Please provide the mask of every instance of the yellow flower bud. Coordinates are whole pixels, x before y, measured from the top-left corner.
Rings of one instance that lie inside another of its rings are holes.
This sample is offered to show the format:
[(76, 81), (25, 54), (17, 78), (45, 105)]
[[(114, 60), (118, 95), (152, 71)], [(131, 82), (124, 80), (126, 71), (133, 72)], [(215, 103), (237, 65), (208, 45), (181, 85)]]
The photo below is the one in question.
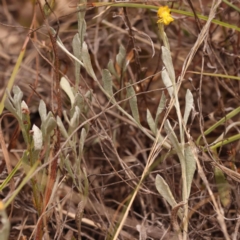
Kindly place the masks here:
[(158, 10), (157, 14), (159, 18), (160, 19), (156, 22), (159, 23), (163, 23), (165, 25), (169, 25), (173, 20), (174, 22), (173, 16), (172, 18), (170, 10), (168, 6), (163, 6), (165, 7), (160, 7)]

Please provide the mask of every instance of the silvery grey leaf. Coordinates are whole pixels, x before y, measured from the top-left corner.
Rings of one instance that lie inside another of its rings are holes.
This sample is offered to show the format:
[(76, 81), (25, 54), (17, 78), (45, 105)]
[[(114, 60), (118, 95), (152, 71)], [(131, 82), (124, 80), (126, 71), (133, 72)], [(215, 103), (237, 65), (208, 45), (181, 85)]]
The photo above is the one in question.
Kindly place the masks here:
[(113, 61), (110, 59), (107, 66), (109, 71), (110, 71), (110, 73), (116, 77), (117, 79), (118, 75), (115, 69)]
[(125, 68), (126, 60), (126, 50), (123, 45), (120, 45), (119, 51), (116, 57), (116, 61), (119, 67), (123, 69)]
[(57, 124), (59, 128), (61, 133), (64, 137), (66, 140), (69, 136), (64, 126), (60, 117), (58, 115), (57, 118), (56, 121), (57, 119)]
[(34, 124), (32, 128), (33, 134), (34, 150), (41, 150), (43, 143), (42, 131)]
[(150, 128), (152, 132), (156, 135), (157, 128), (154, 120), (150, 111), (149, 110), (148, 108), (147, 110), (147, 121)]
[(158, 174), (157, 174), (155, 182), (155, 185), (158, 191), (163, 198), (168, 202), (171, 207), (173, 207), (177, 205), (177, 203), (169, 187), (169, 186), (162, 177)]
[(139, 113), (138, 108), (137, 99), (134, 88), (128, 83), (127, 84), (127, 98), (129, 98), (130, 107), (132, 112), (133, 117), (139, 124), (140, 122)]
[(161, 100), (160, 100), (157, 110), (155, 120), (155, 124), (157, 128), (158, 124), (158, 123), (160, 115), (165, 108), (166, 104), (166, 97), (163, 91), (162, 93)]
[(45, 102), (41, 99), (40, 101), (39, 108), (38, 109), (41, 120), (41, 122), (44, 122), (46, 120), (47, 116), (47, 111)]
[(184, 122), (186, 125), (191, 111), (193, 107), (193, 97), (191, 92), (188, 88), (186, 93), (185, 100), (185, 107), (184, 118)]
[(76, 125), (77, 127), (79, 123), (80, 111), (80, 110), (78, 106), (76, 106), (75, 109), (74, 113), (71, 119), (70, 120), (70, 124), (71, 128), (75, 129)]
[(175, 84), (175, 73), (172, 61), (171, 53), (166, 47), (162, 46), (162, 60), (164, 64), (165, 68), (166, 68), (169, 75), (169, 77), (171, 81), (172, 85)]
[(187, 189), (187, 199), (190, 195), (191, 187), (194, 174), (196, 170), (196, 162), (195, 160), (193, 151), (196, 151), (188, 144), (187, 144), (184, 150), (185, 151), (186, 171)]
[(171, 97), (173, 96), (173, 85), (168, 73), (166, 69), (164, 67), (161, 73), (162, 79), (164, 84), (167, 89), (168, 92)]
[(110, 73), (107, 69), (104, 69), (102, 72), (102, 74), (103, 86), (105, 90), (109, 95), (111, 98), (113, 95), (112, 79), (112, 77)]
[[(81, 57), (81, 45), (82, 47), (80, 40), (79, 35), (77, 32), (74, 37), (72, 42), (73, 52), (74, 56), (81, 61), (82, 60)], [(76, 81), (79, 85), (80, 81), (80, 76), (81, 64), (77, 61), (75, 61), (75, 75)]]
[(96, 81), (97, 81), (97, 78), (92, 67), (90, 56), (88, 50), (87, 44), (84, 42), (83, 41), (82, 52), (82, 58), (83, 64), (88, 74)]
[(60, 85), (64, 92), (66, 93), (70, 100), (71, 104), (71, 106), (73, 106), (75, 99), (72, 89), (68, 81), (65, 77), (62, 77), (60, 81)]

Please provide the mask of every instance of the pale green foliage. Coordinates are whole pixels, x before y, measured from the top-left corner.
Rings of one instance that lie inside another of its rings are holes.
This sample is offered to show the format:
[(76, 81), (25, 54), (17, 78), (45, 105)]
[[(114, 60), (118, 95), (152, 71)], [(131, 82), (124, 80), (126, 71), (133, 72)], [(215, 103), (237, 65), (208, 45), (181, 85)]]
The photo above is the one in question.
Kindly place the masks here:
[(110, 96), (112, 97), (113, 96), (113, 92), (112, 79), (110, 72), (106, 69), (105, 68), (102, 72), (102, 74), (103, 86), (105, 90), (109, 95)]
[[(175, 107), (178, 118), (179, 136), (179, 140), (172, 126), (168, 119), (165, 120), (164, 126), (167, 136), (174, 150), (178, 156), (180, 162), (182, 173), (182, 199), (185, 204), (183, 210), (183, 214), (177, 214), (184, 222), (184, 233), (185, 239), (188, 228), (188, 223), (185, 219), (188, 214), (188, 201), (190, 194), (193, 177), (194, 173), (196, 169), (196, 162), (194, 153), (195, 149), (194, 144), (185, 144), (185, 133), (184, 133), (187, 129), (187, 122), (191, 111), (193, 107), (193, 97), (190, 91), (191, 90), (187, 90), (185, 101), (185, 106), (184, 117), (182, 117), (180, 106), (178, 98), (178, 84), (175, 79), (175, 74), (170, 51), (166, 47), (162, 46), (162, 58), (164, 65), (161, 76), (164, 84), (167, 89), (169, 94), (171, 98), (171, 104)], [(158, 175), (156, 179), (156, 185), (157, 189), (161, 195), (164, 197), (173, 208), (177, 204), (171, 193), (170, 188), (164, 180)], [(190, 143), (192, 139), (188, 139)]]
[(228, 207), (230, 204), (232, 200), (231, 193), (231, 188), (222, 171), (222, 170), (217, 167), (214, 167), (214, 173), (217, 186), (219, 195), (221, 202), (224, 207)]
[(139, 112), (138, 110), (137, 99), (134, 88), (128, 83), (127, 84), (127, 97), (129, 98), (130, 108), (131, 108), (132, 114), (135, 120), (139, 123), (140, 123)]

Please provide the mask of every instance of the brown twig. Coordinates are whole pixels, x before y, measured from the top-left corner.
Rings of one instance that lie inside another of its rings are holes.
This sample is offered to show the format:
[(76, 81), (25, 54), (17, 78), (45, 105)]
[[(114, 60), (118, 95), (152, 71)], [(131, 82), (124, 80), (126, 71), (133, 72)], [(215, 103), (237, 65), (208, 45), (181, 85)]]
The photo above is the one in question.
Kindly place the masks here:
[[(40, 2), (38, 1), (39, 8), (40, 10), (42, 15), (48, 29), (48, 33), (51, 41), (54, 54), (54, 61), (55, 69), (54, 67), (55, 77), (55, 84), (54, 86), (57, 99), (57, 110), (53, 109), (52, 110), (54, 114), (60, 117), (62, 116), (62, 106), (61, 97), (60, 84), (59, 63), (58, 52), (56, 39), (57, 39), (59, 27), (59, 23), (57, 20), (58, 24), (58, 28), (55, 35), (53, 36), (52, 32), (49, 25)], [(43, 214), (47, 207), (49, 203), (50, 198), (52, 194), (52, 190), (56, 179), (57, 173), (57, 166), (58, 168), (57, 161), (57, 157), (49, 166), (49, 176), (46, 187), (45, 192), (44, 201), (42, 210), (42, 214)], [(60, 130), (57, 128), (55, 131), (56, 140), (55, 140), (53, 152), (53, 156), (57, 155), (56, 154), (60, 149)], [(40, 240), (42, 237), (42, 229), (43, 219), (41, 218), (38, 225), (35, 239)], [(45, 3), (48, 7), (52, 13), (54, 12), (46, 0)]]

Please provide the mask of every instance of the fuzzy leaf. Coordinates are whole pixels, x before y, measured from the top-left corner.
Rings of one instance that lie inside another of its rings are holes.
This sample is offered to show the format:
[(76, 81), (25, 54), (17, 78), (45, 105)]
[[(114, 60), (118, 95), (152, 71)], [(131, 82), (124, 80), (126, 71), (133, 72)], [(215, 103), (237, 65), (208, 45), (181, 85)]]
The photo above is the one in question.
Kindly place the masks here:
[(156, 134), (157, 128), (154, 120), (150, 111), (149, 110), (148, 108), (147, 110), (147, 121), (150, 128), (153, 133)]
[[(80, 45), (81, 47), (84, 41), (84, 37), (86, 32), (86, 26), (85, 15), (86, 11), (85, 6), (79, 6), (78, 9), (79, 10), (78, 13), (78, 32), (80, 40)], [(86, 1), (85, 2), (86, 4)]]
[(195, 160), (193, 151), (196, 151), (189, 145), (188, 144), (185, 148), (185, 154), (186, 168), (186, 172), (187, 190), (187, 198), (189, 197), (191, 189), (192, 182), (194, 174), (196, 170), (196, 162)]
[(78, 106), (79, 107), (81, 112), (84, 112), (84, 106), (85, 108), (84, 100), (83, 96), (79, 93), (78, 92), (75, 96), (73, 108), (76, 106)]
[(70, 124), (71, 128), (75, 129), (76, 127), (76, 125), (77, 127), (79, 123), (80, 111), (80, 110), (78, 106), (77, 107), (76, 105), (75, 110), (72, 117), (70, 121)]
[(185, 100), (185, 106), (184, 119), (184, 123), (187, 124), (188, 119), (193, 106), (193, 97), (191, 92), (188, 88), (186, 93)]
[(25, 101), (23, 100), (21, 103), (21, 110), (25, 110), (25, 111), (29, 112), (29, 109)]
[(6, 93), (7, 91), (7, 97), (4, 104), (6, 108), (7, 109), (14, 115), (21, 125), (22, 121), (22, 110), (21, 106), (22, 98), (23, 95), (19, 87), (15, 86), (13, 88), (13, 97), (11, 97), (11, 95), (7, 89)]
[(64, 92), (66, 93), (70, 100), (71, 104), (71, 106), (73, 106), (75, 99), (72, 89), (69, 83), (65, 77), (62, 77), (60, 81), (60, 85)]
[[(177, 204), (177, 203), (168, 185), (162, 177), (158, 174), (156, 177), (155, 184), (156, 187), (161, 196), (167, 201), (172, 208), (174, 208)], [(183, 217), (183, 210), (181, 207), (178, 212), (178, 216), (180, 217), (181, 220)]]
[(92, 67), (90, 56), (88, 50), (87, 44), (84, 42), (83, 41), (82, 52), (82, 58), (83, 64), (86, 70), (91, 77), (96, 81), (97, 81), (97, 78)]
[(22, 119), (22, 113), (21, 104), (23, 96), (23, 92), (21, 90), (18, 86), (13, 86), (13, 103), (16, 109), (16, 111), (20, 119)]
[[(12, 113), (15, 117), (17, 117), (18, 120), (19, 118), (19, 117), (16, 112), (16, 108), (13, 106), (12, 102), (11, 102), (9, 97), (7, 97), (5, 101), (5, 105), (4, 103), (6, 109)], [(9, 94), (8, 90), (7, 89), (7, 94)]]
[(172, 85), (175, 84), (175, 73), (172, 61), (171, 53), (170, 52), (166, 47), (162, 46), (162, 60), (169, 75), (169, 77), (171, 81)]
[(82, 156), (83, 154), (83, 149), (85, 142), (87, 134), (85, 128), (83, 128), (81, 132), (80, 142), (79, 151), (79, 156)]
[(156, 177), (155, 184), (157, 189), (160, 194), (169, 204), (172, 208), (177, 205), (177, 203), (174, 197), (173, 196), (171, 191), (168, 185), (162, 177), (158, 174)]
[(119, 67), (125, 71), (126, 53), (126, 49), (122, 46), (124, 45), (120, 45), (119, 52), (116, 57), (116, 61)]
[(139, 113), (138, 108), (137, 99), (134, 88), (128, 83), (127, 84), (127, 96), (129, 99), (130, 106), (132, 113), (134, 119), (139, 123), (140, 123)]
[(14, 98), (13, 96), (14, 102), (15, 104), (20, 103), (21, 103), (23, 97), (23, 93), (19, 87), (18, 86), (14, 86), (13, 89)]
[(110, 73), (107, 69), (104, 69), (102, 72), (102, 74), (103, 86), (107, 93), (112, 97), (113, 95), (112, 78), (112, 77)]
[[(83, 66), (83, 62), (82, 62), (76, 57), (71, 53), (70, 53), (66, 47), (64, 45), (59, 37), (57, 37), (56, 41), (58, 46), (70, 57), (76, 61)], [(50, 26), (50, 28), (52, 35), (56, 35), (56, 31), (52, 28)]]
[[(82, 50), (81, 47), (81, 42), (79, 36), (79, 35), (77, 32), (74, 37), (72, 42), (73, 52), (74, 56), (81, 61), (82, 60), (81, 58), (81, 54)], [(77, 61), (75, 61), (75, 72), (76, 82), (80, 83), (80, 74), (81, 64)]]
[(69, 155), (68, 154), (64, 160), (64, 163), (68, 172), (71, 177), (73, 181), (75, 186), (77, 185), (76, 180), (76, 178), (72, 169), (72, 164), (69, 159)]
[(177, 152), (181, 151), (179, 142), (178, 141), (177, 137), (173, 129), (172, 128), (171, 124), (170, 124), (169, 120), (166, 120), (164, 124), (164, 127), (170, 141), (174, 148)]
[(162, 78), (162, 80), (164, 84), (167, 89), (168, 92), (171, 97), (172, 97), (173, 93), (173, 85), (168, 73), (166, 69), (164, 67), (161, 74)]
[(48, 115), (45, 122), (44, 123), (44, 128), (45, 132), (43, 132), (44, 139), (46, 136), (50, 136), (50, 134), (54, 129), (56, 126), (56, 122), (54, 118), (55, 117), (52, 117), (49, 113)]
[(118, 77), (118, 75), (115, 69), (113, 61), (110, 59), (107, 66), (109, 71), (110, 71), (110, 73), (116, 77)]
[(228, 207), (230, 205), (231, 201), (231, 188), (222, 171), (222, 170), (217, 167), (216, 166), (214, 170), (215, 178), (216, 182), (220, 198), (221, 202), (224, 207)]
[(165, 108), (166, 102), (166, 98), (164, 92), (162, 92), (161, 100), (160, 100), (157, 110), (155, 120), (155, 124), (157, 128), (158, 124), (158, 123), (160, 115)]
[(59, 128), (62, 135), (67, 139), (69, 135), (68, 134), (64, 126), (60, 117), (58, 115), (57, 117), (57, 124)]
[[(72, 44), (74, 56), (78, 58), (80, 61), (81, 59), (81, 44), (80, 40), (79, 35), (80, 34), (76, 33), (73, 38)], [(80, 65), (77, 61), (76, 63)]]
[(40, 100), (39, 108), (38, 109), (41, 120), (41, 122), (44, 122), (46, 120), (47, 116), (47, 111), (45, 102), (42, 100)]
[(33, 133), (34, 149), (35, 150), (41, 150), (43, 142), (42, 131), (34, 124), (32, 128)]

